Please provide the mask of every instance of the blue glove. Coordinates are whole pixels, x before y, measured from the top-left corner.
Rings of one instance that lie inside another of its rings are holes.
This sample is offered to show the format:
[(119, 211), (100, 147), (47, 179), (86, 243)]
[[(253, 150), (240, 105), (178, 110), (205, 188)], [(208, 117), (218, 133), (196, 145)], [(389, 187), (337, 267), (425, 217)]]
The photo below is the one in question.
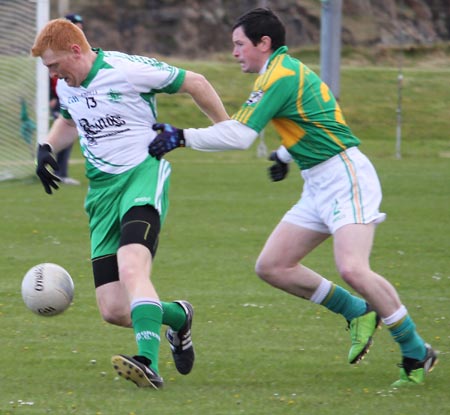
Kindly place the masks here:
[(58, 166), (59, 167), (54, 154), (49, 144), (44, 144), (38, 146), (37, 160), (36, 173), (42, 183), (47, 194), (52, 194), (52, 188), (56, 190), (60, 187), (56, 184), (62, 180), (48, 170), (47, 165), (53, 168), (53, 170), (58, 170)]
[(280, 181), (284, 179), (288, 173), (289, 169), (289, 164), (285, 163), (278, 158), (277, 153), (278, 152), (274, 151), (270, 154), (269, 159), (270, 161), (274, 161), (275, 163), (271, 166), (268, 169), (270, 179), (275, 182)]
[(185, 140), (183, 130), (175, 127), (169, 124), (155, 123), (152, 127), (153, 130), (158, 132), (158, 134), (149, 146), (148, 150), (150, 155), (158, 159), (159, 160), (167, 153), (178, 147), (185, 147)]

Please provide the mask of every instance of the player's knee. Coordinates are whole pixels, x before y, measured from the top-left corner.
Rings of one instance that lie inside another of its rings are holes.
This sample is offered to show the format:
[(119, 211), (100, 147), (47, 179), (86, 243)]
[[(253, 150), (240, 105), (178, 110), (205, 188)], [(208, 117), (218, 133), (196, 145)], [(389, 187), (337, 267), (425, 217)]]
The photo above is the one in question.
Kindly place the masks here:
[(124, 300), (123, 295), (118, 295), (122, 293), (115, 293), (117, 296), (105, 295), (101, 292), (97, 291), (97, 303), (100, 314), (103, 320), (111, 324), (120, 326), (125, 327), (131, 327), (131, 322), (130, 311), (128, 303)]
[(260, 259), (262, 258), (258, 258), (256, 262), (254, 270), (255, 270), (256, 275), (260, 278), (264, 280), (266, 276), (266, 271), (264, 262)]
[(99, 308), (102, 317), (105, 322), (115, 325), (123, 327), (131, 327), (131, 322), (130, 315), (120, 310), (108, 308)]
[(276, 277), (277, 273), (275, 263), (269, 258), (264, 256), (260, 256), (257, 260), (255, 266), (255, 272), (258, 276), (260, 278), (265, 281), (269, 283), (273, 283), (273, 281)]
[[(131, 327), (130, 306), (128, 296), (124, 289), (123, 285), (116, 279), (107, 282), (96, 285), (96, 297), (98, 309), (103, 320), (109, 323), (123, 327)], [(101, 276), (100, 270), (104, 271), (109, 270), (108, 275), (116, 273), (115, 269), (117, 268), (116, 261), (112, 268), (107, 266), (108, 262), (110, 265), (114, 262), (109, 258), (99, 258), (95, 263), (94, 269), (97, 271), (96, 277), (97, 275), (96, 283), (108, 280)]]
[(370, 271), (370, 268), (367, 266), (363, 266), (360, 264), (352, 262), (348, 262), (338, 265), (338, 271), (342, 279), (355, 290), (360, 293), (364, 291), (365, 283), (367, 279), (366, 276)]
[(344, 281), (348, 283), (352, 282), (355, 278), (357, 267), (356, 267), (351, 264), (343, 264), (340, 266), (338, 266), (338, 271), (341, 277)]

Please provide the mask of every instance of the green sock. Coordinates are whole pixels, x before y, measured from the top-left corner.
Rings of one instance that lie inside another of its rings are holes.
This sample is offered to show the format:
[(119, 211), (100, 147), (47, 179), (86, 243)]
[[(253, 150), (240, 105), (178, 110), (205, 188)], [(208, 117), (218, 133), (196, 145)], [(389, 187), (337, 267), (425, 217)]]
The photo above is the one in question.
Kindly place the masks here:
[(182, 328), (186, 321), (186, 315), (182, 307), (177, 303), (173, 302), (167, 303), (169, 302), (161, 302), (162, 308), (163, 310), (162, 323), (171, 327), (174, 331), (178, 331)]
[(147, 301), (139, 301), (139, 304), (132, 308), (131, 317), (137, 345), (138, 347), (138, 355), (147, 357), (151, 362), (150, 367), (159, 374), (158, 364), (160, 341), (160, 332), (162, 321), (162, 310), (159, 304), (151, 300)]
[(321, 304), (335, 313), (343, 315), (346, 320), (349, 321), (364, 314), (367, 309), (367, 303), (362, 299), (353, 295), (348, 291), (339, 286), (333, 284), (332, 288), (324, 300)]
[(403, 357), (407, 357), (412, 359), (423, 360), (426, 354), (425, 341), (417, 334), (416, 327), (409, 314), (399, 321), (387, 327), (395, 341), (399, 344), (401, 351)]

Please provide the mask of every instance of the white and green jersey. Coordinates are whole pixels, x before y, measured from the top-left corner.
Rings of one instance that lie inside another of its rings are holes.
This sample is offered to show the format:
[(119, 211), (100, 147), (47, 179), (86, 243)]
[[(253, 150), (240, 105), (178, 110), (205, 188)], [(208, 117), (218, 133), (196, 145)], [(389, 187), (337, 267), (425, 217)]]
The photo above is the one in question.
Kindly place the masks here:
[(57, 82), (57, 93), (60, 100), (62, 116), (75, 122), (78, 130), (82, 152), (86, 159), (86, 175), (91, 180), (101, 179), (104, 174), (120, 174), (133, 168), (145, 160), (148, 155), (148, 146), (156, 135), (151, 126), (156, 122), (157, 114), (155, 93), (176, 93), (185, 79), (185, 71), (151, 58), (116, 52), (111, 52), (95, 49), (98, 56), (89, 74), (79, 87), (69, 87), (63, 79)]

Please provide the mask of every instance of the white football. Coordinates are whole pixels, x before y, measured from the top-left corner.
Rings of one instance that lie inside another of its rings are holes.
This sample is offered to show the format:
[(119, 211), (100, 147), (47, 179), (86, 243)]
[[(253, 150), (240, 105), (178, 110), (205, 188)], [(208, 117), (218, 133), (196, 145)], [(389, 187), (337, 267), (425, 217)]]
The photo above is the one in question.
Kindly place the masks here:
[(64, 312), (70, 305), (73, 299), (74, 293), (74, 283), (69, 273), (62, 267), (56, 264), (50, 263), (42, 263), (31, 268), (24, 276), (21, 289), (23, 301), (28, 308), (35, 313), (42, 316), (53, 316)]

